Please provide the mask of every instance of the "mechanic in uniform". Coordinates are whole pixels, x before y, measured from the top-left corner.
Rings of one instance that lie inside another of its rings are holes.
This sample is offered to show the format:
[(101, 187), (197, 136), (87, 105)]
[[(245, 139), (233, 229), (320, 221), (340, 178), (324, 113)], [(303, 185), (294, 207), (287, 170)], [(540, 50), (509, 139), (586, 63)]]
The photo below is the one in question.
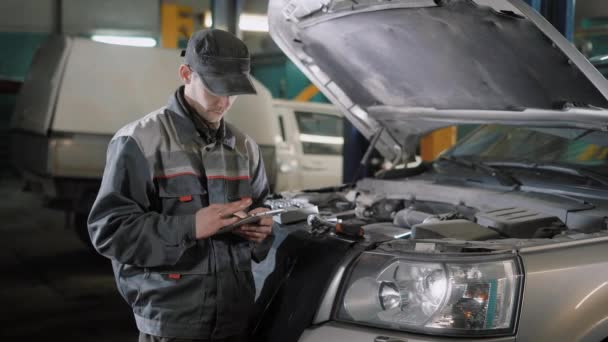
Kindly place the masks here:
[(238, 95), (257, 93), (249, 77), (250, 57), (246, 45), (230, 32), (214, 29), (197, 31), (190, 39), (185, 52), (185, 63), (179, 66), (179, 75), (183, 83), (170, 98), (167, 105), (120, 129), (109, 143), (106, 165), (100, 190), (88, 219), (89, 232), (94, 246), (99, 253), (111, 259), (119, 292), (132, 308), (141, 341), (245, 341), (255, 293), (251, 262), (264, 260), (272, 240), (272, 218), (265, 216), (257, 223), (244, 225), (230, 232), (221, 232), (220, 228), (233, 223), (246, 213), (256, 213), (269, 210), (262, 205), (269, 191), (260, 149), (251, 138), (222, 119)]

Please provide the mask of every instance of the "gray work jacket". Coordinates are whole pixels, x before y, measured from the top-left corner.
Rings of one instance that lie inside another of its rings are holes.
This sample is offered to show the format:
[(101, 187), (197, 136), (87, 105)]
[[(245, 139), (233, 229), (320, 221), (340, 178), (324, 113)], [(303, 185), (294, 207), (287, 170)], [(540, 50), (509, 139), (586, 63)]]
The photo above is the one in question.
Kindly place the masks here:
[[(250, 208), (260, 207), (268, 193), (268, 185), (259, 147), (252, 139), (229, 124), (223, 122), (215, 135), (200, 129), (192, 120), (192, 112), (183, 101), (183, 86), (172, 97), (167, 106), (153, 112), (119, 130), (109, 144), (105, 169), (100, 190), (88, 219), (89, 231), (93, 244), (99, 253), (111, 259), (119, 292), (132, 308), (138, 328), (142, 332), (157, 336), (199, 339), (220, 338), (241, 334), (245, 331), (255, 292), (251, 271), (252, 243), (233, 234), (226, 234), (199, 240), (195, 239), (195, 211), (214, 203), (224, 203), (251, 196), (253, 204)], [(253, 252), (253, 259), (264, 259), (266, 251), (259, 251), (257, 245)]]

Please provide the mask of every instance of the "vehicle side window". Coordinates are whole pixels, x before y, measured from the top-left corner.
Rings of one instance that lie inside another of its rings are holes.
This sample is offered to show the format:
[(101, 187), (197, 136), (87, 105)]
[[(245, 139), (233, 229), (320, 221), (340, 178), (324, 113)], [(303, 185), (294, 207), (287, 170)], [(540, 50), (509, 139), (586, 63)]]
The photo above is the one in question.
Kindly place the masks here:
[(303, 154), (330, 155), (341, 155), (344, 141), (343, 136), (343, 123), (341, 117), (332, 115), (307, 112), (295, 112), (296, 119), (300, 134), (299, 138), (302, 144)]

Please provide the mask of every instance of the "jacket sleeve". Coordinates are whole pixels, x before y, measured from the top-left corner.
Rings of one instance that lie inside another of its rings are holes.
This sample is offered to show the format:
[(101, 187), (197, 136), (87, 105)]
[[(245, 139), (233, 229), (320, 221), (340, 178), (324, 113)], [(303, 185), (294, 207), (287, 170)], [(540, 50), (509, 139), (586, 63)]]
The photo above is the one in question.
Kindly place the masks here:
[(105, 169), (100, 190), (88, 218), (88, 228), (93, 245), (100, 254), (124, 264), (130, 264), (142, 267), (150, 267), (176, 264), (185, 250), (195, 245), (195, 222), (194, 215), (180, 216), (167, 216), (151, 210), (151, 197), (155, 192), (149, 165), (137, 143), (132, 137), (120, 136), (114, 138), (109, 144)]
[[(251, 184), (252, 188), (252, 202), (253, 200), (252, 208), (263, 207), (266, 198), (270, 192), (261, 150), (258, 146), (257, 148), (257, 161), (254, 165), (252, 180)], [(271, 233), (265, 240), (260, 243), (252, 243), (252, 259), (258, 263), (264, 260), (268, 254), (272, 245), (274, 238), (274, 234)]]

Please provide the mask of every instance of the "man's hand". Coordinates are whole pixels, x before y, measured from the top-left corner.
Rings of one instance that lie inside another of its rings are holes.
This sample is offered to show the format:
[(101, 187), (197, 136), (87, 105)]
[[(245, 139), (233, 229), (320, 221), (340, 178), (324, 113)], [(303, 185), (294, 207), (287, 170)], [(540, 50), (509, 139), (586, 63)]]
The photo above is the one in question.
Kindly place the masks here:
[(197, 211), (195, 215), (196, 235), (196, 239), (202, 239), (207, 238), (213, 235), (221, 228), (236, 222), (240, 219), (239, 218), (231, 215), (247, 208), (252, 203), (251, 199), (245, 199), (225, 204), (213, 204)]
[[(273, 221), (272, 216), (262, 216), (260, 220), (256, 224), (251, 224), (243, 225), (234, 230), (234, 234), (235, 233), (246, 239), (259, 243), (266, 239), (272, 232), (272, 227)], [(249, 214), (253, 214), (267, 211), (270, 209), (264, 208), (258, 208), (249, 212)]]

